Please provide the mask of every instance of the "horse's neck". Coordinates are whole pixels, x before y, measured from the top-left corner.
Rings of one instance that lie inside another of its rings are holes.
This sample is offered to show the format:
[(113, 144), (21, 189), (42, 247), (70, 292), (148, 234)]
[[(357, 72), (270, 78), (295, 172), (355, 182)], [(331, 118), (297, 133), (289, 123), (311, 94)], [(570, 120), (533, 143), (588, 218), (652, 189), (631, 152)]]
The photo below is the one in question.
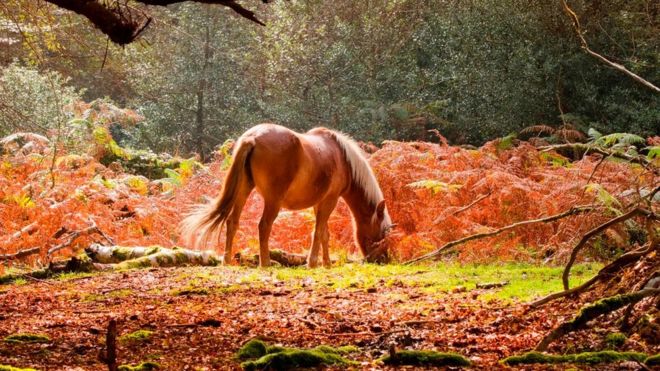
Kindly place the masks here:
[(347, 192), (343, 196), (343, 197), (352, 213), (356, 223), (356, 226), (359, 230), (361, 225), (371, 222), (370, 220), (375, 212), (375, 207), (366, 196), (364, 190), (353, 181)]

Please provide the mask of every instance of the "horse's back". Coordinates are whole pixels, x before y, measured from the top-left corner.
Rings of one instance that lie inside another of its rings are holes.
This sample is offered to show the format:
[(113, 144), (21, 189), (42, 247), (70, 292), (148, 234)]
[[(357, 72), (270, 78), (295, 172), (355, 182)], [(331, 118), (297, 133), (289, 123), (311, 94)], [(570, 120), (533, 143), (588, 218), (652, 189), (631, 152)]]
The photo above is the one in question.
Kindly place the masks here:
[(347, 171), (341, 150), (334, 140), (330, 131), (323, 128), (312, 129), (307, 134), (299, 134), (285, 127), (273, 124), (260, 124), (248, 130), (242, 137), (246, 139), (251, 137), (254, 142), (254, 148), (249, 161), (253, 180), (257, 189), (267, 201), (281, 202), (283, 207), (291, 209), (299, 209), (313, 206), (326, 197), (338, 197), (346, 186), (346, 177)]

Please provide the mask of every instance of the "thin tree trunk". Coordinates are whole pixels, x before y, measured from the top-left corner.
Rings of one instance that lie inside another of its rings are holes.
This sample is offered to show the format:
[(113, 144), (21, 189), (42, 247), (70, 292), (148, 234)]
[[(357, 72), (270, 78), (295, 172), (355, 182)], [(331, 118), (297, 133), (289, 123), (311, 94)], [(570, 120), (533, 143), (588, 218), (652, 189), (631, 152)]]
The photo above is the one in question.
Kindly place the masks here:
[(206, 157), (205, 153), (204, 142), (205, 118), (205, 112), (204, 108), (205, 102), (205, 92), (207, 88), (207, 78), (211, 55), (210, 44), (211, 40), (210, 39), (210, 8), (207, 4), (206, 9), (205, 31), (204, 50), (204, 57), (197, 95), (196, 125), (195, 130), (195, 146), (201, 161), (204, 161)]

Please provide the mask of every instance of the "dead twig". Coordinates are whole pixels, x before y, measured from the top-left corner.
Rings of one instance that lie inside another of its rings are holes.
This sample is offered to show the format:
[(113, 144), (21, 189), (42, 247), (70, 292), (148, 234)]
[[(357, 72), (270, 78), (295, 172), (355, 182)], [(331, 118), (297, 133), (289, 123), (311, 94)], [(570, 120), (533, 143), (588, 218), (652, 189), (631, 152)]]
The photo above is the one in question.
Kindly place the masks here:
[(506, 226), (490, 232), (478, 233), (456, 240), (449, 242), (432, 252), (417, 258), (408, 261), (404, 264), (408, 265), (433, 258), (440, 256), (445, 251), (453, 247), (467, 242), (472, 240), (494, 236), (506, 231), (527, 225), (538, 223), (546, 223), (558, 220), (569, 216), (591, 211), (595, 210), (596, 206), (586, 205), (573, 207), (564, 212), (546, 217), (537, 219), (523, 221)]

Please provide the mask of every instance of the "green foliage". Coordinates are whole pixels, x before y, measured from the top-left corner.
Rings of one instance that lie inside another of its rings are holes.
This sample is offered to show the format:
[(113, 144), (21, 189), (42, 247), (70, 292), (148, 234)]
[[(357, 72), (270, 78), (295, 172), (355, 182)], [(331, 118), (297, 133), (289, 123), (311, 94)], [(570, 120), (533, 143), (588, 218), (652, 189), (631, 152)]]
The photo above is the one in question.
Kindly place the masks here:
[(443, 367), (450, 366), (465, 367), (470, 366), (471, 362), (466, 358), (460, 354), (423, 350), (401, 350), (394, 353), (396, 354), (384, 356), (381, 360), (385, 365), (402, 366), (406, 365), (411, 366), (426, 366)]
[(82, 93), (73, 87), (69, 86), (70, 80), (59, 73), (50, 71), (43, 72), (33, 67), (25, 67), (18, 63), (13, 63), (4, 67), (0, 66), (0, 136), (4, 136), (17, 131), (29, 131), (44, 134), (64, 123), (67, 119), (63, 111), (63, 106), (79, 99)]
[(595, 183), (590, 183), (585, 186), (586, 191), (591, 193), (595, 195), (596, 200), (615, 214), (617, 215), (621, 215), (621, 210), (622, 206), (618, 199), (609, 193), (602, 185)]

